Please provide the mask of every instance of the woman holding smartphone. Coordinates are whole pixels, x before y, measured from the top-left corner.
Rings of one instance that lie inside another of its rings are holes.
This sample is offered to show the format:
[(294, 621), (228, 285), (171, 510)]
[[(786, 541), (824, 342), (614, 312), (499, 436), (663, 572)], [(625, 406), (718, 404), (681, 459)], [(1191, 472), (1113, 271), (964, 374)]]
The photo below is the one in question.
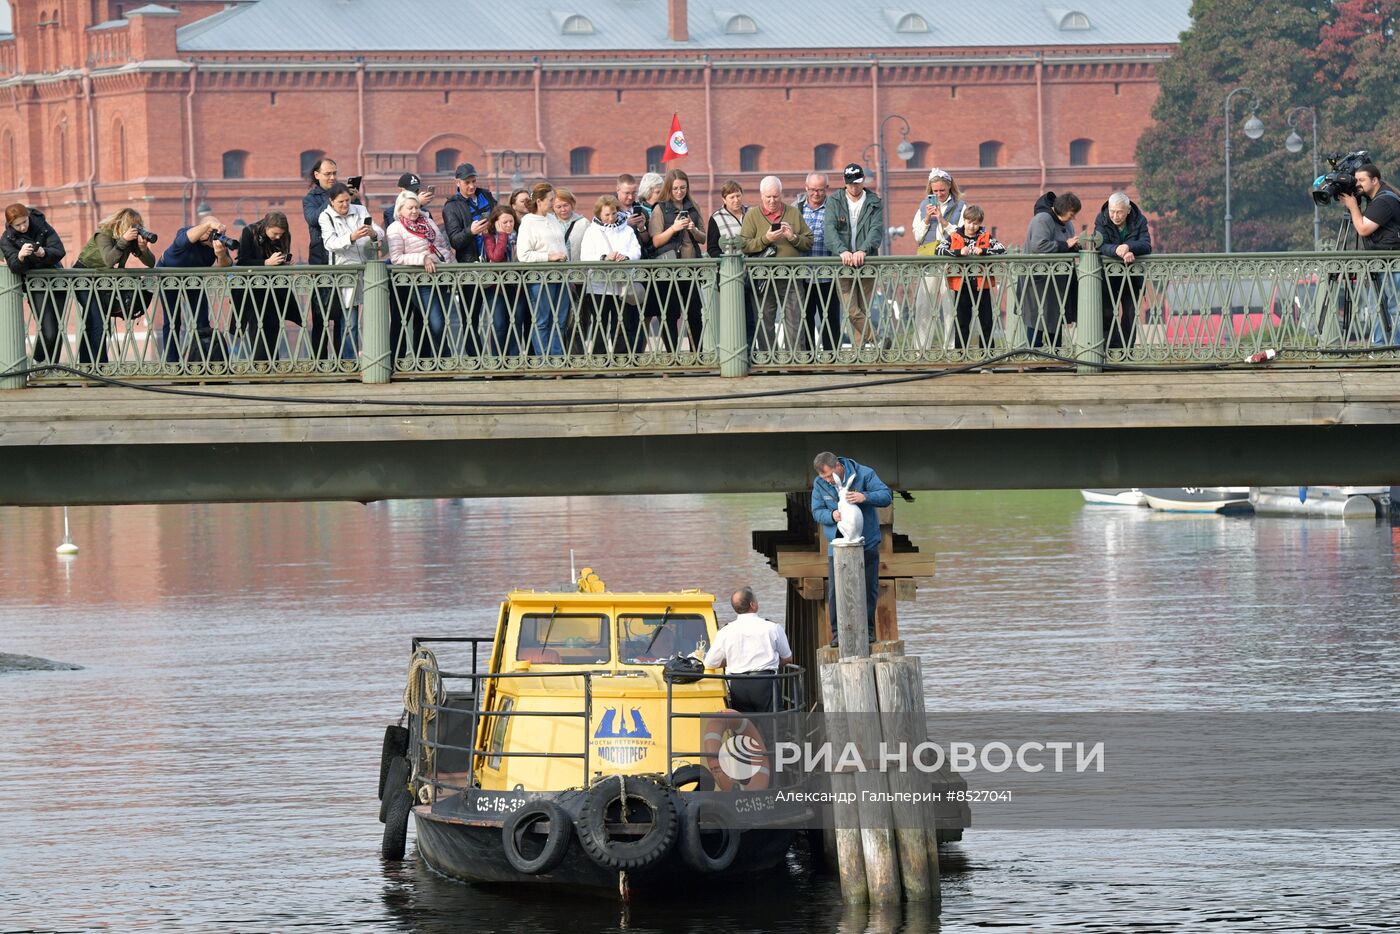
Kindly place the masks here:
[[(705, 244), (702, 214), (689, 195), (688, 175), (680, 169), (671, 169), (665, 177), (662, 185), (663, 198), (651, 213), (650, 230), (656, 259), (695, 259), (702, 256)], [(669, 282), (653, 280), (652, 288), (661, 290), (664, 297), (662, 304), (670, 350), (677, 353), (680, 349), (681, 337), (686, 336), (691, 353), (699, 353), (703, 325), (702, 294), (695, 281), (675, 279)], [(684, 315), (686, 324), (683, 336), (679, 324)]]

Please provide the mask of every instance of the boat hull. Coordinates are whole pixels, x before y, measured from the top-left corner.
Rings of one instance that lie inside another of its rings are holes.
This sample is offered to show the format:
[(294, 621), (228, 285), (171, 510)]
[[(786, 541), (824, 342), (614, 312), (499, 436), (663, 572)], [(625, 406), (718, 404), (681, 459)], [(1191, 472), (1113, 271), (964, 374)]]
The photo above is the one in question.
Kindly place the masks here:
[(1308, 486), (1304, 487), (1260, 487), (1251, 489), (1250, 499), (1257, 515), (1354, 519), (1371, 519), (1384, 515), (1389, 504), (1389, 487), (1360, 487)]
[(1139, 507), (1147, 504), (1145, 497), (1138, 488), (1130, 489), (1081, 489), (1080, 492), (1086, 504), (1097, 505)]
[(1171, 512), (1214, 513), (1232, 514), (1251, 512), (1248, 487), (1205, 487), (1201, 488), (1146, 488), (1142, 490), (1149, 506), (1155, 510)]
[[(550, 872), (534, 875), (519, 872), (506, 860), (502, 840), (502, 822), (470, 821), (432, 814), (428, 806), (418, 806), (414, 811), (419, 856), (435, 871), (450, 878), (473, 883), (541, 883), (561, 887), (617, 894), (621, 883), (618, 870), (601, 867), (587, 856), (576, 835), (572, 837), (562, 862)], [(799, 832), (786, 827), (744, 830), (737, 857), (725, 871), (703, 874), (706, 880), (765, 871), (779, 864)], [(626, 883), (629, 889), (662, 889), (679, 884), (695, 884), (698, 874), (683, 861), (678, 847), (673, 847), (663, 858), (644, 869), (627, 873)]]

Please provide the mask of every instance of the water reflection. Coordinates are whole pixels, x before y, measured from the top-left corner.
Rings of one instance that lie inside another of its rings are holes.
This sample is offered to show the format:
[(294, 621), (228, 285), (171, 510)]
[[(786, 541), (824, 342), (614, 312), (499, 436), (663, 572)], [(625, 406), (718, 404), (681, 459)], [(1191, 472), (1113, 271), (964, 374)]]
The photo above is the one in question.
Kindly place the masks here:
[[(784, 527), (783, 498), (731, 496), (94, 508), (70, 511), (77, 558), (57, 559), (62, 510), (0, 509), (0, 651), (77, 662), (83, 671), (0, 674), (0, 868), (0, 928), (220, 930), (576, 930), (961, 931), (976, 928), (1197, 931), (1217, 917), (1249, 932), (1295, 927), (1302, 899), (1309, 927), (1386, 919), (1400, 839), (1395, 834), (1083, 833), (1067, 836), (973, 830), (943, 855), (944, 901), (939, 915), (846, 911), (834, 881), (801, 851), (771, 880), (639, 901), (623, 916), (611, 900), (465, 886), (433, 876), (415, 858), (393, 867), (377, 859), (374, 783), (382, 725), (396, 716), (411, 634), (489, 631), (500, 595), (511, 586), (552, 587), (567, 578), (570, 547), (615, 589), (700, 586), (721, 593), (750, 581), (766, 609), (783, 607), (783, 586), (749, 545), (751, 531)], [(1145, 510), (1084, 509), (1075, 492), (923, 494), (895, 509), (898, 528), (938, 559), (939, 575), (899, 609), (908, 648), (923, 655), (930, 704), (940, 710), (1396, 709), (1400, 665), (1396, 530), (1386, 524), (1297, 519), (1162, 518)]]

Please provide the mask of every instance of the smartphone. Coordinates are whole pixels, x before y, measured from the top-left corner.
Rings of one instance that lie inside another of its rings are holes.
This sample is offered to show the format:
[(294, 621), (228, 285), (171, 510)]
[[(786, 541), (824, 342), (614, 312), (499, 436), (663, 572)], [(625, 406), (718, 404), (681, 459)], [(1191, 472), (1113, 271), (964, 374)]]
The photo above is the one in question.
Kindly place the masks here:
[(679, 219), (689, 219), (689, 210), (682, 210), (678, 212), (677, 217)]
[(346, 186), (353, 189), (359, 189), (363, 180), (363, 176), (355, 176), (346, 179)]
[(781, 221), (772, 222), (770, 228), (773, 232), (779, 230), (783, 226), (783, 222)]
[(434, 194), (434, 187), (430, 186), (429, 187), (423, 188), (420, 192), (420, 194), (431, 196)]

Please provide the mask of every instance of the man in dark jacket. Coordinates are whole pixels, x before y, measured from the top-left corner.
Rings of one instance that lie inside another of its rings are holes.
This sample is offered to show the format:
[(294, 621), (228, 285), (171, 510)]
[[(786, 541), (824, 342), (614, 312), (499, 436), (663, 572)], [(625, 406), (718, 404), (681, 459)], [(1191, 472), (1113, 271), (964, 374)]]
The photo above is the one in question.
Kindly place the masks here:
[(497, 201), (490, 192), (477, 186), (477, 168), (469, 162), (456, 167), (455, 177), (457, 192), (444, 203), (442, 210), (444, 231), (459, 263), (478, 262), (480, 257), (488, 218)]
[[(1138, 305), (1143, 285), (1143, 276), (1134, 266), (1136, 260), (1152, 253), (1150, 233), (1145, 216), (1123, 191), (1113, 192), (1096, 217), (1095, 231), (1103, 237), (1099, 250), (1104, 258), (1104, 276), (1102, 282), (1103, 333), (1109, 348), (1131, 347), (1134, 339)], [(1116, 311), (1120, 302), (1122, 307), (1121, 326)]]
[[(172, 363), (200, 364), (225, 361), (226, 353), (222, 335), (216, 336), (210, 320), (207, 282), (195, 279), (194, 284), (163, 284), (160, 293), (165, 312), (164, 322), (161, 328), (161, 339), (165, 346), (165, 362)], [(178, 230), (170, 244), (157, 262), (157, 268), (199, 269), (230, 266), (233, 260), (226, 243), (225, 227), (217, 217), (210, 216), (196, 225)], [(185, 348), (183, 335), (191, 332), (192, 336)], [(181, 283), (179, 279), (166, 281)]]
[[(827, 593), (828, 613), (833, 635), (833, 647), (837, 644), (837, 605), (834, 590), (834, 561), (831, 542), (835, 539), (842, 510), (858, 508), (862, 511), (864, 547), (867, 630), (871, 643), (876, 639), (875, 619), (879, 580), (879, 553), (881, 534), (877, 509), (892, 505), (892, 494), (888, 487), (871, 468), (844, 457), (839, 458), (830, 452), (823, 452), (814, 459), (815, 477), (810, 502), (811, 515), (821, 528), (828, 545), (829, 569)], [(843, 489), (848, 492), (843, 500)]]
[[(825, 200), (824, 233), (825, 247), (832, 255), (839, 256), (844, 266), (859, 270), (867, 258), (876, 255), (883, 240), (885, 226), (883, 205), (878, 195), (866, 188), (866, 181), (862, 166), (852, 162), (843, 170), (844, 192)], [(874, 277), (863, 277), (858, 272), (854, 277), (842, 277), (837, 280), (838, 290), (851, 328), (852, 348), (858, 351), (875, 337), (869, 318), (875, 283)]]
[[(58, 268), (66, 253), (57, 232), (47, 223), (43, 213), (19, 203), (8, 206), (5, 212), (6, 225), (0, 240), (0, 249), (10, 270), (22, 279), (30, 270)], [(63, 296), (61, 291), (31, 291), (26, 287), (32, 313), (39, 322), (39, 335), (34, 351), (34, 363), (39, 364), (54, 362), (59, 356), (59, 322)]]

